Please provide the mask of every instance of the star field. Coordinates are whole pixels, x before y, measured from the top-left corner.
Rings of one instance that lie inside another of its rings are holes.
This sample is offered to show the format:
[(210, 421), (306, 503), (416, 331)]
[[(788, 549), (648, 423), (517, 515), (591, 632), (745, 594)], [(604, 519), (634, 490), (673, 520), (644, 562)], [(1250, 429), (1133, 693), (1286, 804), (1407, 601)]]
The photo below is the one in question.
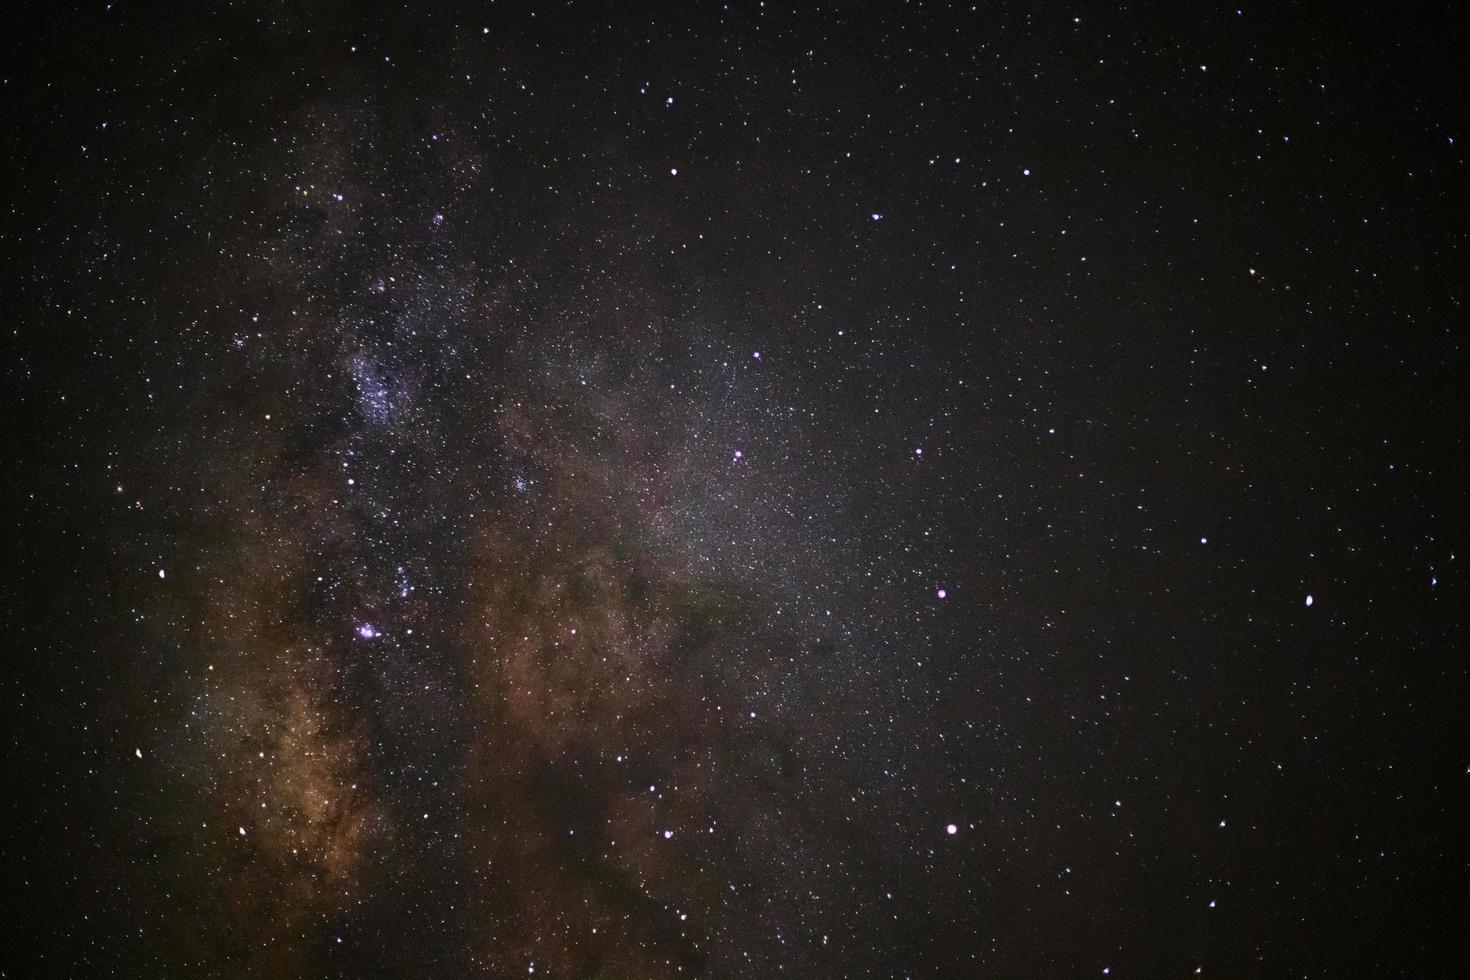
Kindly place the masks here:
[(6, 976), (796, 978), (1445, 976), (1467, 969), (1465, 497), (1466, 80), (1446, 13), (1156, 4), (1115, 9), (1017, 4), (244, 3), (164, 5), (117, 1), (7, 9), (3, 74), (6, 480)]

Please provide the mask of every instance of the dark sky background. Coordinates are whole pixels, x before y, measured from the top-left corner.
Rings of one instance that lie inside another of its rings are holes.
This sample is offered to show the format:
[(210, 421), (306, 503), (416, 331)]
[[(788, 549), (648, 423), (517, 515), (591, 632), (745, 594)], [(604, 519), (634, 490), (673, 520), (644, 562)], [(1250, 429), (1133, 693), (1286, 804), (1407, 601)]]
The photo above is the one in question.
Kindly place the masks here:
[(1326, 4), (714, 4), (160, 3), (6, 4), (0, 94), (5, 441), (3, 976), (794, 978), (1462, 976), (1470, 963), (1466, 481), (1466, 37), (1449, 4), (1369, 13)]

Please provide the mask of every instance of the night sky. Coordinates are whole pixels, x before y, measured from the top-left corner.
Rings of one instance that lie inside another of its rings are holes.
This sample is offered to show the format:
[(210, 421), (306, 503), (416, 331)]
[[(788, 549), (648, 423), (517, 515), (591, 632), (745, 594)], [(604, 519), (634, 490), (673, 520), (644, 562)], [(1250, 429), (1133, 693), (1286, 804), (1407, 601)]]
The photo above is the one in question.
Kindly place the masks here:
[(1467, 583), (1468, 292), (1465, 35), (1448, 4), (1413, 13), (1292, 4), (567, 3), (163, 2), (7, 3), (0, 29), (4, 458), (3, 977), (802, 978), (1463, 976), (1470, 967), (1470, 588)]

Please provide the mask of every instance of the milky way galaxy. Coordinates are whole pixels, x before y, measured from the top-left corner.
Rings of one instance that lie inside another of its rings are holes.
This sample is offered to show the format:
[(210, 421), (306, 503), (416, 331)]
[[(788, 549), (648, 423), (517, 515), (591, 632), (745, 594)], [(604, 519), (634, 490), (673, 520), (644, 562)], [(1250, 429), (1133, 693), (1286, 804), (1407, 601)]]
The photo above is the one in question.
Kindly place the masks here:
[(1465, 177), (1447, 31), (1252, 9), (1073, 11), (1026, 4), (841, 6), (311, 3), (90, 4), (67, 16), (26, 2), (8, 14), (3, 140), (17, 175), (6, 189), (8, 480), (6, 858), (12, 877), (5, 976), (700, 978), (1445, 975), (1466, 964), (1463, 543)]

